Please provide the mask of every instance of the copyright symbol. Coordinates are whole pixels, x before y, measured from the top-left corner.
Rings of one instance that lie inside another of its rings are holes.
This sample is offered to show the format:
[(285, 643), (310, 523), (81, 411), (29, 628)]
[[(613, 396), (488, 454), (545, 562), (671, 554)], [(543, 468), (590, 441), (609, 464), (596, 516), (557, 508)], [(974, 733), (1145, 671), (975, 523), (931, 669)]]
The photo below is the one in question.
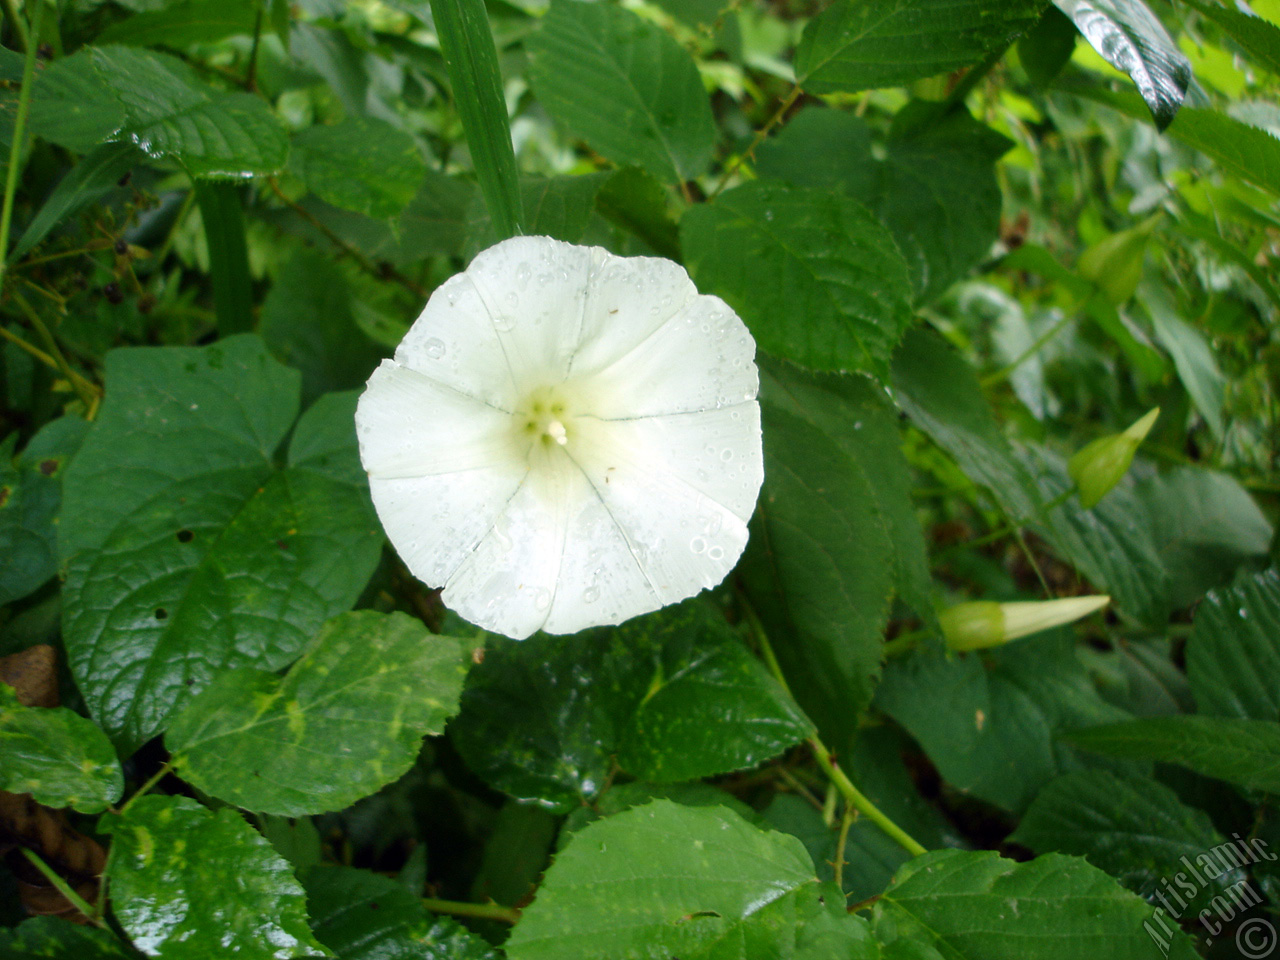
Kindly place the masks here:
[(1235, 942), (1240, 954), (1248, 960), (1258, 960), (1270, 956), (1276, 945), (1277, 933), (1271, 923), (1261, 918), (1252, 918), (1239, 925), (1235, 935)]

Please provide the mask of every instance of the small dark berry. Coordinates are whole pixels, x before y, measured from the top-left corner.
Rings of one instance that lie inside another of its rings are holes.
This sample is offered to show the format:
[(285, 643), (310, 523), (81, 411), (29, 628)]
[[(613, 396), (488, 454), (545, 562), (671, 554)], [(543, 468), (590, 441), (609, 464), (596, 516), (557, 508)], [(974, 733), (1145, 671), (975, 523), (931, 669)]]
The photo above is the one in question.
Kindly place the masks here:
[(113, 281), (104, 285), (102, 289), (102, 293), (111, 304), (118, 304), (123, 301), (124, 296), (118, 284)]
[(125, 255), (128, 251), (128, 244), (122, 239), (117, 239), (114, 244), (114, 250), (117, 255)]

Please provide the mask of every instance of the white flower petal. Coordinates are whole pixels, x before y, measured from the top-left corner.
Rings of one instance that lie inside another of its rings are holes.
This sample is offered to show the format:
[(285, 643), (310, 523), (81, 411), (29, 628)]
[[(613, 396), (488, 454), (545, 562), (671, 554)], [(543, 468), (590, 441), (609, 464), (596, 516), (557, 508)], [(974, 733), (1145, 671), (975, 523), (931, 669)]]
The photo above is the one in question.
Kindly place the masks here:
[(511, 416), (395, 362), (386, 359), (372, 375), (357, 407), (356, 424), (362, 462), (371, 478), (384, 479), (419, 477), (490, 467), (509, 468), (523, 474), (526, 466), (511, 440)]
[(501, 344), (505, 361), (521, 393), (563, 381), (580, 340), (588, 286), (596, 266), (608, 256), (603, 249), (577, 246), (545, 237), (517, 237), (487, 249), (476, 257), (465, 273), (479, 295)]
[(581, 384), (582, 394), (592, 413), (602, 418), (638, 417), (716, 409), (755, 399), (759, 384), (758, 371), (754, 363), (755, 344), (744, 324), (728, 306), (717, 297), (699, 295), (620, 358), (586, 378)]

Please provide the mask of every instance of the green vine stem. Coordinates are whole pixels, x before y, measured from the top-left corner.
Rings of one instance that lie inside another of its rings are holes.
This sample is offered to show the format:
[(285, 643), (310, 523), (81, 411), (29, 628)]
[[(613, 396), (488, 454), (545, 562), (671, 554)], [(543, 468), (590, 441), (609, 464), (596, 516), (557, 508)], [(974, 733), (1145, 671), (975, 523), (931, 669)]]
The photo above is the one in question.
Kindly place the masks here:
[(109, 929), (96, 909), (89, 904), (74, 891), (67, 882), (50, 867), (33, 851), (24, 847), (21, 851), (27, 859), (63, 897), (92, 923), (97, 926), (105, 929)]
[(43, 2), (36, 2), (30, 32), (24, 31), (22, 22), (16, 10), (11, 13), (16, 29), (24, 38), (26, 47), (23, 74), (15, 118), (2, 206), (0, 210), (0, 289), (2, 289), (7, 265), (11, 223), (19, 173), (19, 163), (26, 138), (26, 122), (29, 114), (38, 40), (44, 7)]
[[(836, 761), (832, 753), (815, 733), (808, 740), (818, 764), (840, 792), (847, 804), (878, 826), (889, 836), (915, 857), (928, 852), (925, 848), (894, 822), (857, 788)], [(790, 694), (789, 686), (775, 655), (763, 625), (749, 602), (741, 598), (742, 606), (758, 642), (767, 667), (783, 688)]]
[(495, 903), (480, 904), (427, 898), (423, 898), (421, 902), (429, 911), (451, 915), (493, 920), (513, 925), (517, 923), (521, 915), (520, 910)]
[(122, 817), (136, 801), (150, 792), (160, 780), (174, 770), (175, 760), (171, 759), (146, 781), (137, 790), (116, 813)]

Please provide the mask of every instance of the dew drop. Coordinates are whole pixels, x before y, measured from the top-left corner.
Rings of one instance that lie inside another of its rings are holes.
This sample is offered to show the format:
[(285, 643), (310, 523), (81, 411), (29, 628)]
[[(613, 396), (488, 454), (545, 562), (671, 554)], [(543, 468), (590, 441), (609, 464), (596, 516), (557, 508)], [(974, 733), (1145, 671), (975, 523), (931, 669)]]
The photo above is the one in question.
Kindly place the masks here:
[(551, 600), (551, 594), (549, 590), (545, 588), (538, 588), (534, 596), (534, 605), (536, 609), (540, 611), (545, 610), (550, 606)]
[(445, 355), (446, 351), (446, 347), (442, 340), (435, 338), (431, 338), (425, 341), (424, 348), (426, 355), (432, 359), (439, 359)]
[(583, 601), (586, 603), (593, 603), (599, 599), (600, 592), (598, 588), (594, 586), (591, 586), (586, 589), (583, 594)]
[(722, 547), (718, 546), (713, 546), (707, 551), (707, 555), (710, 559), (718, 561), (722, 559), (724, 555), (724, 551)]
[(709, 474), (704, 470), (698, 470), (697, 475), (698, 479), (703, 482), (707, 482), (709, 479)]
[(532, 269), (528, 263), (521, 263), (515, 274), (517, 283), (522, 291), (526, 289), (532, 274)]
[(702, 537), (695, 537), (690, 542), (690, 549), (695, 554), (702, 554), (707, 548), (707, 541)]

